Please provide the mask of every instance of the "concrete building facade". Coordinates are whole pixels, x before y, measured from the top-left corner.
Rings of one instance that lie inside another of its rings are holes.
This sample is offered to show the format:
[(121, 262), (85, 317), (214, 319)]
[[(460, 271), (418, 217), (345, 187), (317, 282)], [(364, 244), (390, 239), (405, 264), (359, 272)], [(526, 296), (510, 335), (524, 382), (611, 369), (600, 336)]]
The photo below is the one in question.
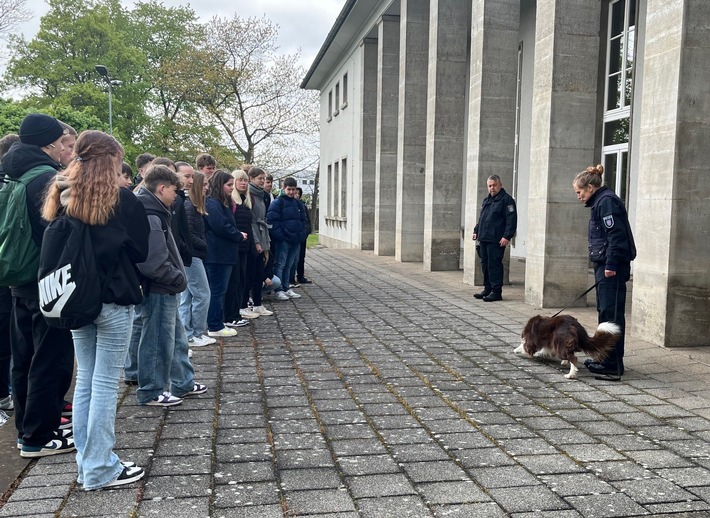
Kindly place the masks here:
[(518, 203), (519, 225), (508, 259), (526, 261), (525, 301), (540, 308), (565, 305), (586, 288), (588, 270), (586, 228), (589, 212), (577, 201), (570, 184), (576, 173), (592, 163), (605, 165), (605, 182), (626, 202), (639, 254), (633, 266), (633, 294), (630, 331), (662, 346), (710, 345), (707, 330), (710, 324), (710, 198), (703, 180), (710, 179), (710, 1), (696, 0), (347, 0), (301, 86), (321, 91), (320, 242), (327, 246), (358, 248), (404, 261), (422, 262), (424, 271), (463, 269), (465, 282), (480, 284), (480, 269), (471, 236), (491, 173), (499, 175)]

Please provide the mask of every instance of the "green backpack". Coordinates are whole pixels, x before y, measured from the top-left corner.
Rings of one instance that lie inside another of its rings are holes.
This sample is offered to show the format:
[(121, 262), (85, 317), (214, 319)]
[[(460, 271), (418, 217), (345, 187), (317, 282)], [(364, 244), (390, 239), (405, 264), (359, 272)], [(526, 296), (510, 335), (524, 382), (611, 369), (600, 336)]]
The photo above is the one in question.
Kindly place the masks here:
[(32, 238), (32, 233), (27, 206), (26, 187), (31, 181), (48, 172), (57, 172), (51, 166), (41, 165), (28, 171), (18, 179), (5, 177), (5, 184), (0, 191), (0, 286), (21, 286), (33, 282), (37, 282), (37, 275), (39, 266), (40, 248)]

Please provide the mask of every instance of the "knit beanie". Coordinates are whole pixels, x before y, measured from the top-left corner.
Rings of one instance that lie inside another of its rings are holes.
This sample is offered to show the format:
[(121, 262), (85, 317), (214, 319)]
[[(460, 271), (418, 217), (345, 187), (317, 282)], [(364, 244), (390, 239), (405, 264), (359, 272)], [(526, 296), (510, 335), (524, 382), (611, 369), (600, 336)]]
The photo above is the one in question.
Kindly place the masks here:
[(61, 137), (64, 132), (64, 129), (56, 118), (44, 114), (36, 113), (26, 115), (21, 124), (19, 134), (22, 143), (43, 147), (52, 143)]

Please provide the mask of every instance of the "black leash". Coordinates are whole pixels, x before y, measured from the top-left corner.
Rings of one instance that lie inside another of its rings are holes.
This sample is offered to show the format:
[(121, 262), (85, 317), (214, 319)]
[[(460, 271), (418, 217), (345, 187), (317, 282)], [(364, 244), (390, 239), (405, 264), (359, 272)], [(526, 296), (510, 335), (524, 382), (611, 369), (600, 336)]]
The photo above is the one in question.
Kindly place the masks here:
[(598, 281), (590, 287), (575, 299), (549, 318), (553, 318), (557, 316), (565, 310), (581, 299), (585, 296), (592, 290), (598, 286), (602, 281), (604, 279), (601, 279)]

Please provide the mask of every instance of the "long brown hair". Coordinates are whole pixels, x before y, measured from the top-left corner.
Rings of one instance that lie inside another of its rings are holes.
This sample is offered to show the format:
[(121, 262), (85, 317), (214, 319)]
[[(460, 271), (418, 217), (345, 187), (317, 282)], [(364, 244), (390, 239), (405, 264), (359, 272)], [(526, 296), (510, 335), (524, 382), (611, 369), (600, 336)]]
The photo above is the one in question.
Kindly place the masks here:
[(63, 189), (57, 183), (64, 182), (71, 184), (70, 195), (64, 206), (65, 213), (89, 225), (105, 225), (113, 214), (119, 198), (118, 176), (121, 172), (121, 165), (125, 150), (114, 137), (100, 131), (88, 130), (81, 133), (76, 142), (74, 158), (62, 175), (58, 175), (48, 189), (42, 211), (42, 217), (49, 222), (57, 217), (62, 206), (60, 198)]
[(204, 187), (206, 177), (202, 172), (196, 171), (193, 178), (193, 183), (189, 190), (189, 197), (197, 212), (202, 215), (207, 215), (205, 204), (205, 200)]
[(209, 185), (208, 196), (219, 201), (223, 205), (230, 208), (233, 202), (229, 196), (225, 194), (223, 186), (233, 179), (232, 175), (222, 170), (217, 170), (209, 180), (208, 185)]

